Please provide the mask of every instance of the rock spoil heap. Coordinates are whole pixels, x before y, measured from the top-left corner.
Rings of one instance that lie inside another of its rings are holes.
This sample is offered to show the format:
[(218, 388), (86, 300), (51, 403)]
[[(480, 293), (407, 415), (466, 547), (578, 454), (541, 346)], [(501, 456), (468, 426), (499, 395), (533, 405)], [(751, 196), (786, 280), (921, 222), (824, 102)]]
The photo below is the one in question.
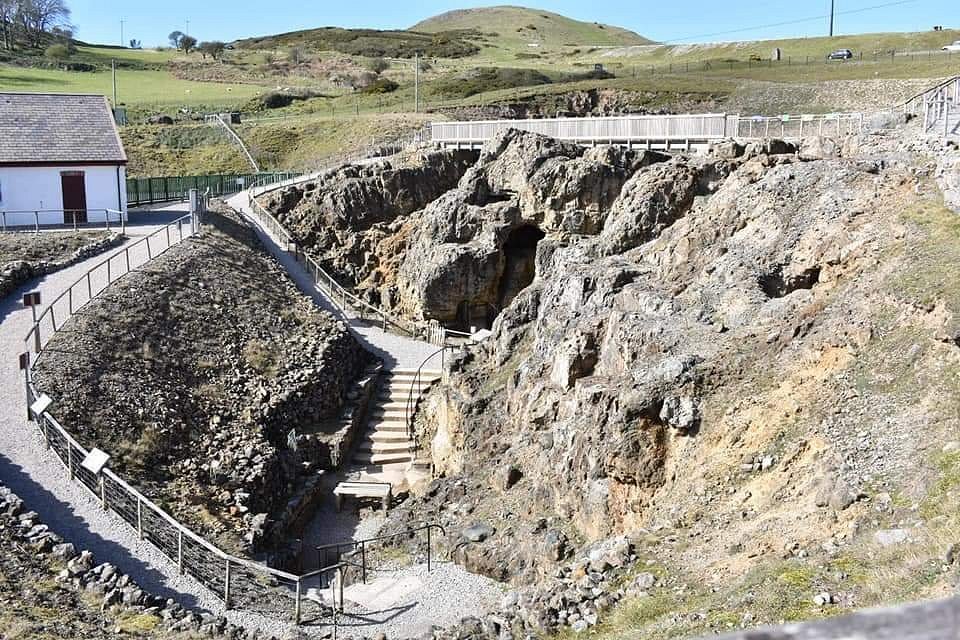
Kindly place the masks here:
[(112, 455), (111, 466), (184, 522), (235, 552), (250, 551), (269, 531), (270, 518), (283, 511), (306, 472), (311, 472), (331, 457), (312, 445), (313, 456), (301, 455), (292, 444), (300, 433), (318, 434), (340, 412), (350, 385), (369, 363), (369, 357), (343, 324), (317, 309), (287, 278), (280, 267), (264, 254), (250, 228), (231, 215), (212, 214), (205, 232), (169, 250), (132, 278), (118, 281), (52, 340), (36, 371), (37, 386), (56, 400), (55, 415), (87, 447), (97, 446)]

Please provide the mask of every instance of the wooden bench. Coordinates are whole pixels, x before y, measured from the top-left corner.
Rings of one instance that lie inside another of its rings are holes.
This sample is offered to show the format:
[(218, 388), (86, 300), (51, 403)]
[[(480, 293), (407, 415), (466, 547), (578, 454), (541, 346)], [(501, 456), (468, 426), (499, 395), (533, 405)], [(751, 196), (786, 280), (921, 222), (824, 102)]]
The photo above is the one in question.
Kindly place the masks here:
[(352, 481), (340, 482), (335, 488), (333, 492), (335, 496), (337, 512), (341, 511), (344, 496), (351, 496), (359, 498), (379, 498), (385, 511), (389, 509), (390, 503), (392, 496), (392, 487), (391, 483), (374, 482)]

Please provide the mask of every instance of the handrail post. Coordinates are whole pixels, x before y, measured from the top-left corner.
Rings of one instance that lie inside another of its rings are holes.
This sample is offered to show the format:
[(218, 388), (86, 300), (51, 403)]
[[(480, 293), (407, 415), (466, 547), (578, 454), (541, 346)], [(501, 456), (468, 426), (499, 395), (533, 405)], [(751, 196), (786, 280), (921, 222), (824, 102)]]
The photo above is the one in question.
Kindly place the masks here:
[(361, 541), (360, 545), (361, 547), (362, 576), (362, 581), (365, 585), (367, 581), (367, 568), (365, 546), (365, 541)]
[(177, 561), (178, 571), (179, 575), (183, 575), (183, 533), (182, 529), (178, 529), (177, 534)]
[(74, 473), (73, 462), (72, 447), (68, 441), (66, 442), (67, 454), (67, 467), (69, 475), (71, 481), (73, 481), (75, 477)]
[(427, 543), (427, 561), (428, 573), (432, 571), (431, 544), (431, 528), (429, 525), (426, 527)]
[(99, 484), (101, 503), (102, 508), (105, 512), (108, 508), (107, 503), (105, 484), (105, 479), (102, 471), (99, 476)]
[(143, 540), (142, 508), (142, 502), (138, 495), (137, 500), (137, 510), (136, 514), (137, 518), (137, 525), (138, 539)]
[(301, 621), (301, 604), (302, 582), (298, 576), (296, 583), (296, 593), (294, 617), (295, 617), (295, 624), (299, 625)]
[(225, 577), (224, 596), (224, 606), (226, 610), (230, 610), (230, 595), (231, 573), (231, 562), (229, 558), (226, 561)]
[(36, 234), (39, 234), (40, 229), (39, 228), (39, 213), (38, 211), (34, 211), (35, 217), (35, 230)]
[(128, 274), (131, 270), (131, 265), (129, 252), (129, 248), (128, 246), (125, 250), (125, 254), (126, 268)]

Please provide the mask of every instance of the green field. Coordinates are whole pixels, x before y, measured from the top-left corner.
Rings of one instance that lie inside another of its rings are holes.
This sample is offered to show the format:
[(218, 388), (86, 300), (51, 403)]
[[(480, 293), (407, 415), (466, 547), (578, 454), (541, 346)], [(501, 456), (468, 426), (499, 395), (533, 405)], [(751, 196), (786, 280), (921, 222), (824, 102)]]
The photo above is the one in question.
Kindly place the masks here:
[[(172, 107), (227, 106), (237, 106), (263, 91), (263, 87), (246, 84), (227, 84), (179, 80), (166, 71), (145, 70), (141, 71), (119, 70), (117, 74), (119, 103), (145, 108), (152, 107), (167, 109)], [(69, 93), (94, 93), (113, 96), (112, 74), (108, 71), (86, 72), (71, 72), (47, 69), (0, 66), (0, 90)]]

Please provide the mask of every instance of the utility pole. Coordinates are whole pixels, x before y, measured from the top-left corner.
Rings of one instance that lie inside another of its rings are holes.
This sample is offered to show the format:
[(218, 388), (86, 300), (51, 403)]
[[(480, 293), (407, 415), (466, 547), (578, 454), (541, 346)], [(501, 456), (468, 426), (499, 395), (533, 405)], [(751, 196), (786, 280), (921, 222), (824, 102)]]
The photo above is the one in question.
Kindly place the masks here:
[(190, 21), (188, 18), (186, 21), (186, 29), (185, 34), (189, 36), (190, 35), (189, 30)]
[(419, 64), (420, 56), (418, 51), (415, 56), (415, 113), (419, 113), (420, 109), (419, 88), (420, 62)]
[(116, 68), (116, 63), (114, 59), (111, 62), (112, 71), (113, 93), (113, 105), (116, 110), (118, 103), (118, 98)]
[(829, 31), (829, 36), (832, 37), (834, 36), (834, 31), (835, 9), (835, 0), (831, 0), (830, 12)]
[(125, 20), (121, 18), (120, 23), (120, 32), (121, 34), (120, 45), (122, 48), (126, 48), (126, 44), (124, 36), (124, 26)]

